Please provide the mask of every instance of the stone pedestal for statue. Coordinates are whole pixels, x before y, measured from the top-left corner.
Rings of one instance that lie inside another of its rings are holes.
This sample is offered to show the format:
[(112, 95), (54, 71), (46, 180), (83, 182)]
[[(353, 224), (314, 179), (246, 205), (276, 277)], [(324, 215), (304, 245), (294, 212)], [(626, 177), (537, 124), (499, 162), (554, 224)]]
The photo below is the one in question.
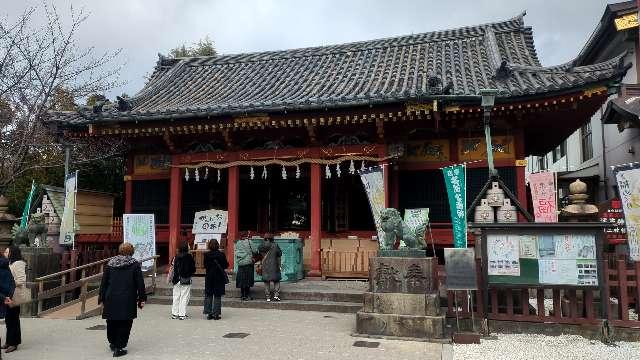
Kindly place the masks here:
[(357, 323), (356, 330), (358, 336), (367, 336), (397, 338), (407, 338), (424, 340), (444, 338), (445, 317), (440, 314), (439, 298), (436, 291), (435, 272), (436, 258), (426, 258), (423, 252), (415, 257), (408, 257), (403, 253), (406, 257), (392, 256), (393, 251), (384, 251), (387, 256), (371, 258), (370, 263), (369, 282), (370, 288), (364, 297), (364, 307), (356, 316)]

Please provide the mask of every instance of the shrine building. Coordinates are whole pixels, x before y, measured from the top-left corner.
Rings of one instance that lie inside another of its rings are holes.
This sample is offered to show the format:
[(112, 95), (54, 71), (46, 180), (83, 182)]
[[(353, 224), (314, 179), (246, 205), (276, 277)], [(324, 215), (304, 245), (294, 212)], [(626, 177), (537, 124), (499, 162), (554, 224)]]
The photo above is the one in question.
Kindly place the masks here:
[[(134, 97), (67, 112), (52, 112), (47, 122), (52, 130), (68, 141), (89, 137), (122, 139), (127, 142), (124, 213), (155, 213), (159, 253), (170, 256), (182, 239), (193, 239), (190, 229), (196, 211), (214, 208), (228, 210), (227, 252), (233, 252), (233, 241), (244, 232), (297, 233), (304, 241), (305, 263), (310, 275), (321, 275), (324, 254), (332, 250), (350, 254), (377, 247), (374, 221), (357, 170), (378, 165), (384, 168), (385, 205), (400, 209), (429, 208), (436, 247), (443, 248), (452, 244), (449, 208), (441, 167), (468, 161), (467, 180), (468, 205), (488, 179), (480, 90), (498, 89), (490, 120), (495, 164), (501, 178), (523, 205), (527, 203), (524, 156), (546, 153), (584, 123), (606, 101), (610, 87), (628, 70), (624, 53), (599, 63), (577, 67), (573, 61), (545, 68), (537, 57), (532, 29), (524, 24), (524, 14), (508, 20), (468, 27), (352, 43), (289, 50), (186, 58), (160, 57), (148, 82)], [(114, 237), (78, 235), (77, 246), (122, 241)]]

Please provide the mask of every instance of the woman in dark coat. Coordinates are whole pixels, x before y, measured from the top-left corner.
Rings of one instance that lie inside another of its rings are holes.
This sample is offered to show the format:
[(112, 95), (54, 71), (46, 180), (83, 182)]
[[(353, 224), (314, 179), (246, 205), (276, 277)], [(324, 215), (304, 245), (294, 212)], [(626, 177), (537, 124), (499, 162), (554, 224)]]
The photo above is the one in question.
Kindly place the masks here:
[(229, 266), (225, 254), (219, 251), (219, 242), (215, 239), (211, 239), (208, 244), (209, 251), (204, 255), (204, 266), (206, 270), (205, 281), (205, 291), (204, 312), (207, 316), (208, 321), (212, 319), (217, 320), (221, 319), (221, 299), (225, 292), (225, 286), (228, 282), (228, 278), (225, 271)]
[(15, 289), (15, 282), (9, 268), (9, 261), (5, 256), (0, 256), (0, 319), (4, 319), (7, 313), (8, 305), (11, 304), (11, 298), (13, 296)]
[(263, 244), (258, 248), (262, 256), (262, 276), (265, 286), (266, 301), (269, 302), (273, 299), (275, 301), (280, 301), (279, 292), (280, 292), (281, 270), (281, 260), (282, 252), (277, 243), (275, 243), (272, 235), (268, 234), (265, 236)]
[(20, 247), (13, 245), (6, 249), (4, 255), (9, 261), (9, 267), (15, 282), (15, 290), (12, 300), (15, 304), (8, 308), (5, 316), (6, 334), (5, 344), (1, 347), (8, 353), (15, 351), (21, 343), (20, 311), (21, 309), (19, 305), (30, 299), (30, 292), (26, 285), (26, 263), (22, 257)]
[(115, 358), (127, 354), (126, 350), (133, 321), (137, 316), (137, 308), (143, 309), (146, 299), (145, 286), (140, 263), (132, 257), (135, 248), (129, 243), (124, 243), (119, 246), (118, 253), (120, 254), (109, 261), (104, 271), (99, 293), (98, 303), (103, 305), (102, 318), (106, 320), (108, 342)]

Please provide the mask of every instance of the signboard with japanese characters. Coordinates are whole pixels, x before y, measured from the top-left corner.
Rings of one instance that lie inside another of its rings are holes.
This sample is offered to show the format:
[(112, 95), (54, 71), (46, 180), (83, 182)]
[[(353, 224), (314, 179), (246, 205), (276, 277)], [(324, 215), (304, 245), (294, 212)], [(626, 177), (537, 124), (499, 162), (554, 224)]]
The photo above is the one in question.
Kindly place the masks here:
[(219, 234), (226, 233), (227, 229), (228, 213), (224, 210), (211, 209), (211, 210), (200, 211), (195, 213), (194, 222), (192, 230), (192, 233), (197, 234), (213, 234), (217, 233)]
[(538, 173), (530, 174), (528, 179), (531, 190), (532, 202), (535, 220), (537, 222), (557, 222), (558, 220), (556, 195), (555, 176), (554, 172), (542, 172)]
[(627, 239), (626, 229), (624, 216), (624, 212), (622, 207), (622, 203), (620, 199), (612, 199), (600, 205), (599, 220), (603, 223), (614, 225), (604, 229), (605, 236), (604, 239), (606, 244), (615, 245), (626, 243)]

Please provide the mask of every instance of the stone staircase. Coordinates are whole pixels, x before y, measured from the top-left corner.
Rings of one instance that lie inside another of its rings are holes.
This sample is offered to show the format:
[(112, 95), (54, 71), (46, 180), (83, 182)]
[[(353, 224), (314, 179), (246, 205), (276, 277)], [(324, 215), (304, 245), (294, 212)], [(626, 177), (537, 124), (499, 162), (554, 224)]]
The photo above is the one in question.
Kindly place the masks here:
[[(356, 286), (346, 285), (341, 286), (338, 282), (318, 281), (302, 281), (295, 283), (282, 283), (280, 292), (281, 302), (266, 302), (264, 295), (264, 288), (262, 283), (256, 283), (251, 293), (255, 300), (245, 301), (240, 301), (240, 289), (236, 289), (232, 282), (226, 287), (226, 294), (223, 298), (223, 307), (265, 309), (308, 311), (343, 313), (357, 313), (363, 306), (363, 296), (366, 285), (360, 284)], [(148, 303), (170, 305), (172, 301), (172, 287), (166, 284), (162, 284), (157, 287), (154, 295), (149, 297)], [(190, 306), (203, 306), (204, 300), (204, 286), (202, 278), (195, 278), (191, 291)]]

